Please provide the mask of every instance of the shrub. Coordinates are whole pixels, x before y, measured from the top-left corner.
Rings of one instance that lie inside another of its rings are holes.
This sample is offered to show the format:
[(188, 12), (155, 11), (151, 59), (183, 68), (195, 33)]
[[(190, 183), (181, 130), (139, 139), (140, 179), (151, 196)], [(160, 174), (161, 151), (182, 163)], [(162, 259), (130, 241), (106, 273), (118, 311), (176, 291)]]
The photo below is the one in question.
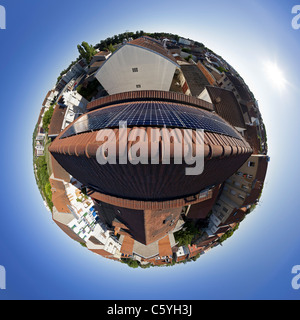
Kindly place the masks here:
[(45, 112), (43, 119), (43, 125), (42, 125), (45, 132), (48, 132), (49, 127), (51, 120), (54, 110), (54, 106), (52, 106), (54, 105), (50, 106), (49, 110)]
[(178, 246), (182, 246), (184, 245), (186, 246), (191, 244), (193, 240), (196, 235), (200, 234), (200, 232), (193, 222), (186, 222), (183, 229), (175, 233), (174, 232), (174, 236), (177, 243), (178, 241)]

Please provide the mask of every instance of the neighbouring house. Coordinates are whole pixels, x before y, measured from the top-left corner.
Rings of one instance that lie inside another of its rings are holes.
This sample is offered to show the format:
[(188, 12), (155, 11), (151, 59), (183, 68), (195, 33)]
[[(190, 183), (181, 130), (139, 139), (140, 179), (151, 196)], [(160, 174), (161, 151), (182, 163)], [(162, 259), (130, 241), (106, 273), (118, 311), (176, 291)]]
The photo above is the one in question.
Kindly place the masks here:
[(215, 108), (215, 112), (219, 115), (225, 120), (229, 122), (238, 131), (243, 135), (246, 129), (246, 125), (244, 120), (243, 113), (241, 107), (232, 91), (213, 86), (206, 86), (205, 88), (199, 96), (199, 98), (209, 102), (213, 104)]
[(42, 105), (46, 110), (49, 109), (49, 108), (53, 102), (58, 93), (58, 92), (54, 90), (50, 90), (47, 94), (42, 104)]
[(189, 39), (181, 38), (180, 37), (178, 43), (182, 45), (190, 46), (194, 45), (194, 41)]
[(207, 78), (206, 76), (197, 65), (197, 64), (193, 63), (189, 63), (185, 61), (178, 61), (179, 66), (180, 64), (180, 69), (186, 81), (186, 84), (189, 89), (192, 96), (198, 97), (202, 93), (206, 86), (210, 85), (210, 83)]
[(85, 70), (87, 66), (87, 65), (84, 59), (81, 59), (69, 69), (66, 73), (62, 75), (60, 80), (59, 81), (56, 85), (56, 90), (59, 92), (72, 80), (78, 77), (86, 72)]
[(44, 147), (43, 142), (39, 141), (36, 141), (35, 150), (35, 156), (38, 157), (39, 157), (44, 155)]
[(98, 222), (98, 217), (92, 199), (83, 194), (81, 190), (77, 188), (75, 181), (71, 182), (73, 179), (59, 164), (51, 155), (51, 162), (52, 174), (49, 180), (51, 185), (53, 208), (52, 217), (55, 223), (70, 237), (77, 242), (84, 243), (89, 250), (106, 257), (115, 258), (120, 258), (120, 246), (116, 240), (110, 236), (112, 235), (107, 229), (104, 224)]
[(100, 51), (96, 53), (92, 59), (90, 63), (90, 65), (91, 65), (96, 62), (103, 61), (107, 60), (111, 55), (112, 53), (109, 51)]
[(122, 46), (102, 64), (95, 76), (104, 88), (110, 95), (116, 93), (140, 90), (158, 90), (169, 91), (175, 71), (178, 65), (173, 56), (163, 46), (160, 42), (149, 37), (145, 36), (131, 41)]
[[(221, 226), (225, 226), (229, 222), (238, 222), (237, 217), (244, 218), (243, 212), (247, 211), (251, 206), (256, 205), (259, 200), (260, 195), (262, 191), (268, 167), (269, 157), (264, 155), (251, 155), (250, 157), (236, 173), (226, 180), (223, 186), (222, 193), (213, 207), (209, 225), (207, 231), (208, 234), (215, 234)], [(246, 209), (242, 208), (246, 207)]]
[(52, 139), (52, 140), (56, 138), (59, 134), (61, 132), (65, 116), (67, 109), (67, 107), (58, 103), (55, 107), (53, 113), (50, 123), (48, 133), (48, 137)]

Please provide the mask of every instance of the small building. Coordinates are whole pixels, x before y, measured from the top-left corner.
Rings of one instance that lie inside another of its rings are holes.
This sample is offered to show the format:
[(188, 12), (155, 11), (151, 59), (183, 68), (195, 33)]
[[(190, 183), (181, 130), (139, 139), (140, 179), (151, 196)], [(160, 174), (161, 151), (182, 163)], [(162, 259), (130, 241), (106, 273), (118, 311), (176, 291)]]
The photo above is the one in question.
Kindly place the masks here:
[(50, 105), (51, 105), (55, 98), (58, 93), (58, 92), (54, 90), (50, 90), (47, 94), (42, 104), (42, 105), (46, 110), (49, 109)]
[(194, 41), (190, 40), (191, 39), (180, 38), (179, 39), (178, 43), (182, 45), (191, 46), (195, 45), (194, 44)]
[(180, 246), (177, 250), (174, 255), (175, 257), (176, 262), (185, 261), (187, 259), (188, 259), (190, 252), (188, 248), (189, 247), (184, 246)]
[(108, 59), (111, 55), (112, 53), (109, 51), (100, 51), (96, 53), (92, 59), (90, 65), (94, 64), (95, 62), (104, 61)]

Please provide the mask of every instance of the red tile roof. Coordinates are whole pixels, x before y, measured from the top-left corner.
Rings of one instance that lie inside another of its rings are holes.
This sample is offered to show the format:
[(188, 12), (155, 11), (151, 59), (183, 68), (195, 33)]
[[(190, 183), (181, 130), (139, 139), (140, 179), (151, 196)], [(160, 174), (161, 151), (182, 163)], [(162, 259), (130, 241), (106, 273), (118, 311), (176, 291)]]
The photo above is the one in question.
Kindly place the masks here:
[(162, 44), (160, 44), (160, 42), (154, 39), (149, 37), (144, 36), (137, 39), (131, 41), (126, 44), (129, 45), (133, 45), (145, 48), (155, 52), (163, 56), (171, 61), (176, 64), (177, 64), (177, 62), (173, 55), (169, 53), (167, 49), (164, 48)]
[(170, 243), (169, 237), (168, 235), (159, 241), (158, 240), (159, 254), (160, 257), (167, 256), (172, 256), (172, 251)]
[(133, 253), (134, 239), (133, 239), (128, 236), (124, 236), (124, 237), (121, 249), (121, 253), (125, 254), (126, 255), (132, 255)]
[(42, 105), (45, 106), (45, 105), (47, 101), (47, 100), (52, 92), (53, 91), (49, 91), (46, 96), (44, 100)]
[(58, 135), (61, 131), (63, 122), (67, 108), (58, 104), (55, 107), (51, 120), (48, 133), (49, 136), (54, 135)]
[(247, 129), (245, 124), (241, 107), (238, 102), (233, 92), (228, 90), (217, 87), (211, 86), (205, 86), (208, 92), (212, 102), (214, 104), (217, 114), (221, 116), (225, 120), (231, 124), (232, 126)]
[(111, 95), (97, 99), (91, 102), (86, 106), (88, 111), (94, 110), (108, 106), (117, 102), (119, 103), (124, 102), (141, 101), (139, 100), (148, 101), (146, 100), (152, 101), (153, 99), (158, 100), (170, 102), (175, 102), (201, 108), (210, 111), (214, 111), (214, 106), (210, 103), (192, 96), (187, 96), (187, 95), (174, 92), (161, 91), (153, 90), (139, 90), (141, 91), (136, 91), (120, 93)]
[(185, 78), (191, 92), (192, 96), (198, 97), (203, 91), (205, 87), (205, 86), (210, 85), (210, 83), (207, 79), (205, 75), (197, 65), (188, 63), (183, 63), (185, 64), (181, 64), (181, 70)]
[(71, 205), (69, 200), (66, 194), (65, 188), (63, 182), (52, 179), (49, 179), (52, 189), (52, 202), (58, 212), (63, 213), (71, 213), (70, 208), (69, 210), (68, 204), (69, 206)]
[(67, 234), (70, 238), (76, 241), (81, 243), (82, 241), (83, 243), (83, 240), (67, 226), (62, 223), (61, 223), (57, 221), (53, 218), (53, 220), (61, 230)]
[(211, 74), (206, 68), (199, 60), (197, 64), (197, 65), (200, 70), (206, 78), (210, 85), (214, 85), (216, 84), (216, 80), (214, 78)]

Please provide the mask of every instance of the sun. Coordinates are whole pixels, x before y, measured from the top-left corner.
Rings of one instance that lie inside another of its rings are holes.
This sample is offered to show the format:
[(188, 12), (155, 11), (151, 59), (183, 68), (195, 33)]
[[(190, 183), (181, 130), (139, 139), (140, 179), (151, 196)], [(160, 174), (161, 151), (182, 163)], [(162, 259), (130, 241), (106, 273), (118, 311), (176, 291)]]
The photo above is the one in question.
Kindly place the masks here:
[(282, 71), (279, 67), (277, 63), (269, 61), (264, 64), (264, 71), (270, 82), (270, 83), (278, 89), (282, 90), (286, 87), (287, 83), (287, 81)]

